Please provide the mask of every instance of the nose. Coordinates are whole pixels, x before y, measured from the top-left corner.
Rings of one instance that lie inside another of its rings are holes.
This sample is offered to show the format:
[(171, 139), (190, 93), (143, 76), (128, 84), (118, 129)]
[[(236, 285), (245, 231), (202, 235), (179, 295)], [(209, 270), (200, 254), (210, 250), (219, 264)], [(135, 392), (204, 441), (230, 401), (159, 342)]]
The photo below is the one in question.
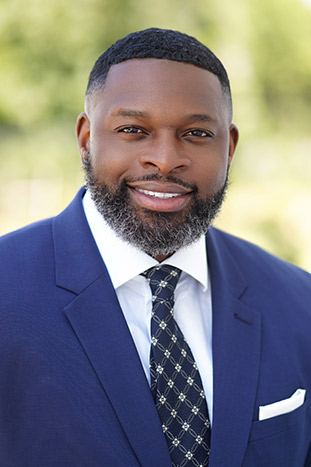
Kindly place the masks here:
[(153, 141), (140, 158), (141, 165), (146, 169), (157, 169), (161, 174), (166, 175), (173, 172), (175, 173), (179, 173), (187, 169), (191, 164), (190, 159), (186, 153), (182, 143), (175, 135), (169, 134), (155, 137)]

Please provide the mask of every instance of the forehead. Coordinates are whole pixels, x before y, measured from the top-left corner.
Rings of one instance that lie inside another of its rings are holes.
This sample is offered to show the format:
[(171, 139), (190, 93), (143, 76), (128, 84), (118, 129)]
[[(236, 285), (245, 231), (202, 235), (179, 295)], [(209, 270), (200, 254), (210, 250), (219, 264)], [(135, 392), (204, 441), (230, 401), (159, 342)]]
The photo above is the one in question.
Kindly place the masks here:
[(227, 101), (222, 90), (217, 76), (206, 70), (190, 64), (183, 63), (160, 59), (132, 59), (112, 66), (107, 76), (104, 88), (95, 92), (91, 99), (92, 103), (91, 107), (95, 110), (109, 113), (119, 107), (133, 108), (148, 107), (156, 111), (160, 110), (164, 112), (171, 111), (183, 111), (187, 108), (189, 113), (203, 111), (213, 113), (214, 115), (228, 113)]

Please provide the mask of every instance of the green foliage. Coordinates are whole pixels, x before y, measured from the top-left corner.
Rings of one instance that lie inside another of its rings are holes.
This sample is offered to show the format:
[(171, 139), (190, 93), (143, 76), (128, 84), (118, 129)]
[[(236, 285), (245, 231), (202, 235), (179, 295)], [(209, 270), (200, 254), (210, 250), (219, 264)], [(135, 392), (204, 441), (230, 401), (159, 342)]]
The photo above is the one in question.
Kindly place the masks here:
[[(269, 122), (274, 131), (284, 129), (302, 134), (310, 131), (311, 115), (311, 30), (310, 13), (302, 3), (286, 0), (275, 0), (271, 2), (250, 2), (251, 20), (257, 24), (252, 37), (251, 48), (255, 74), (260, 94), (265, 106), (265, 114), (270, 115)], [(262, 21), (257, 21), (259, 16)]]

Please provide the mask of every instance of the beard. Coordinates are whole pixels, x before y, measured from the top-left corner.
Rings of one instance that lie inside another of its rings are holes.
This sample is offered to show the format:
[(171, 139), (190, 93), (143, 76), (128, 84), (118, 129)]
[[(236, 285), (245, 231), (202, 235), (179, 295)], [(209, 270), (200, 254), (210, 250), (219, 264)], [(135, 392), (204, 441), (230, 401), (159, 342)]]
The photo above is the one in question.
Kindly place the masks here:
[(119, 237), (143, 251), (154, 258), (162, 256), (168, 257), (180, 248), (196, 242), (208, 229), (219, 212), (224, 200), (228, 186), (228, 172), (223, 186), (220, 190), (204, 199), (199, 199), (196, 187), (188, 184), (172, 176), (162, 177), (156, 174), (140, 177), (139, 181), (163, 181), (175, 183), (193, 190), (193, 203), (187, 212), (183, 213), (154, 211), (140, 208), (139, 210), (131, 204), (129, 195), (127, 183), (137, 181), (138, 179), (123, 180), (118, 189), (113, 192), (105, 183), (97, 180), (92, 167), (90, 154), (89, 152), (82, 162), (86, 178), (86, 185), (99, 212), (107, 223)]

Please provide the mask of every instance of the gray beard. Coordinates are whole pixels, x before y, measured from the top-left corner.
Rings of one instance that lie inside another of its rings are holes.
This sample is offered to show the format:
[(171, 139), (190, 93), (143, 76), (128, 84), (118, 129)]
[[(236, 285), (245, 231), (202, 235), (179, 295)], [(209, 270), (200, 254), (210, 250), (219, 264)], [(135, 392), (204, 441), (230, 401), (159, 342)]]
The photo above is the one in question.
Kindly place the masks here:
[[(139, 212), (130, 204), (127, 183), (134, 180), (123, 181), (117, 191), (111, 192), (107, 185), (97, 180), (94, 175), (89, 154), (84, 159), (83, 166), (86, 177), (86, 185), (98, 210), (108, 224), (119, 237), (153, 257), (164, 256), (169, 256), (179, 249), (196, 241), (206, 232), (217, 215), (225, 198), (228, 185), (228, 173), (222, 189), (204, 199), (199, 199), (195, 191), (193, 204), (186, 214), (178, 214), (170, 212), (158, 212), (145, 209)], [(148, 175), (139, 179), (141, 181), (164, 181), (163, 177), (156, 175)], [(188, 188), (195, 188), (169, 175), (165, 181), (179, 184)]]

